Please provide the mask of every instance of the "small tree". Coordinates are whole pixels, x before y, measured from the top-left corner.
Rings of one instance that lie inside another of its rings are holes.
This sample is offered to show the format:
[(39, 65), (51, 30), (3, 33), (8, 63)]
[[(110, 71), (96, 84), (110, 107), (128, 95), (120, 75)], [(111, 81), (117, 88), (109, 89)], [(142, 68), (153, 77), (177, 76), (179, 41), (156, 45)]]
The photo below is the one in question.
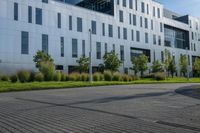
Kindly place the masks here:
[(109, 52), (111, 53), (106, 53), (103, 58), (104, 59), (104, 63), (105, 69), (110, 70), (113, 72), (118, 71), (119, 67), (120, 67), (122, 62), (120, 60), (118, 57), (117, 53), (116, 55), (114, 51)]
[(54, 61), (51, 57), (51, 56), (42, 51), (39, 50), (33, 58), (33, 60), (36, 64), (36, 68), (39, 68), (42, 62), (49, 62), (53, 63)]
[(172, 60), (171, 55), (169, 51), (170, 50), (165, 49), (164, 54), (165, 58), (164, 63), (164, 67), (166, 71), (168, 74), (169, 77), (169, 67), (171, 60)]
[(130, 69), (134, 70), (135, 75), (137, 75), (137, 74), (139, 71), (139, 59), (136, 57), (135, 56), (132, 60), (133, 67)]
[(183, 74), (184, 78), (188, 70), (187, 69), (188, 64), (188, 60), (186, 55), (182, 55), (181, 54), (179, 63), (180, 67), (180, 73)]
[(194, 72), (198, 77), (200, 74), (200, 59), (196, 57), (194, 63), (193, 64), (193, 68)]
[(38, 51), (34, 57), (33, 56), (33, 60), (36, 64), (36, 68), (40, 69), (39, 70), (44, 76), (45, 81), (49, 81), (53, 80), (53, 78), (55, 71), (55, 66), (53, 62), (53, 60), (50, 55), (49, 55), (42, 51)]
[(163, 70), (163, 66), (162, 63), (160, 63), (157, 59), (155, 62), (154, 60), (152, 67), (152, 71), (153, 73), (160, 72)]
[(171, 74), (172, 78), (174, 77), (174, 73), (176, 72), (176, 66), (174, 58), (172, 58), (169, 63), (168, 70)]
[(89, 68), (89, 58), (85, 57), (81, 56), (83, 57), (79, 57), (81, 58), (77, 61), (78, 65), (78, 69), (80, 72), (80, 73), (84, 72), (88, 72)]
[(145, 55), (143, 54), (138, 57), (139, 61), (139, 71), (141, 72), (141, 76), (145, 75), (144, 74), (144, 70), (145, 72), (148, 68), (147, 64), (148, 62), (148, 57)]

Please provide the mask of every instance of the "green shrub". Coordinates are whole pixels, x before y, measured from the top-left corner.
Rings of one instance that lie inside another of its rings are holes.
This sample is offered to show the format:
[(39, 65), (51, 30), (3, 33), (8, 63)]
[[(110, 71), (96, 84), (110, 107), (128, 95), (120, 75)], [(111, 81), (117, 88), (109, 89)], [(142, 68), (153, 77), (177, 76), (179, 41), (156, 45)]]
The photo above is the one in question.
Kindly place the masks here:
[(61, 73), (61, 81), (66, 81), (66, 75), (63, 73)]
[(128, 82), (130, 79), (129, 75), (125, 74), (124, 75), (123, 73), (122, 78), (124, 82)]
[(35, 74), (35, 79), (33, 80), (40, 82), (42, 82), (44, 79), (44, 75), (40, 72)]
[(9, 77), (5, 75), (3, 75), (2, 77), (1, 75), (1, 80), (4, 81), (9, 81)]
[(93, 80), (96, 81), (101, 81), (101, 73), (96, 72), (96, 73), (93, 74)]
[(80, 81), (81, 77), (80, 79), (80, 74), (78, 73), (71, 73), (69, 76), (69, 80), (72, 81)]
[(30, 77), (30, 72), (26, 70), (21, 70), (23, 71), (19, 71), (17, 75), (19, 79), (20, 82), (23, 83), (28, 82)]
[(132, 81), (135, 81), (141, 79), (136, 75), (130, 75), (132, 79)]
[(104, 71), (104, 80), (107, 81), (112, 81), (112, 72), (110, 71)]
[(67, 74), (65, 74), (65, 81), (69, 81), (69, 75)]
[(29, 82), (34, 82), (35, 78), (35, 72), (31, 71), (30, 74)]
[(18, 78), (16, 74), (12, 74), (14, 75), (10, 76), (10, 79), (12, 83), (16, 83), (18, 80)]
[(54, 78), (53, 76), (54, 81), (61, 81), (62, 76), (61, 73), (62, 72), (57, 71), (59, 72), (54, 73)]
[(89, 81), (89, 74), (86, 73), (82, 73), (81, 76), (81, 81)]
[(122, 76), (119, 72), (115, 72), (113, 75), (113, 81), (122, 81)]
[(40, 64), (40, 68), (39, 69), (42, 74), (43, 72), (44, 78), (44, 80), (47, 81), (52, 81), (54, 77), (55, 69), (55, 65), (51, 62), (41, 62)]
[(149, 73), (151, 74), (147, 74), (142, 77), (143, 78), (154, 78), (154, 73)]
[(165, 79), (165, 74), (160, 72), (154, 74), (154, 79), (158, 81), (166, 80)]

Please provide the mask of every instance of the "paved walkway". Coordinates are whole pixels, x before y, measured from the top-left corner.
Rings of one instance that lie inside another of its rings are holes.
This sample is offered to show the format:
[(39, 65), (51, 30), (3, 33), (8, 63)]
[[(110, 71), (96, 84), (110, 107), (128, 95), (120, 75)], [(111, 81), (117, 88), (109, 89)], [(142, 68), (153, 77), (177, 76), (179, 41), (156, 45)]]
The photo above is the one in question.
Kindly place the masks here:
[(60, 133), (64, 132), (75, 133), (97, 132), (102, 133), (121, 133), (125, 132), (136, 133), (200, 133), (200, 100), (175, 93), (175, 90), (184, 87), (189, 88), (200, 84), (166, 84), (164, 85), (131, 85), (119, 86), (99, 87), (83, 88), (65, 89), (38, 91), (24, 92), (4, 93), (0, 94), (0, 132), (5, 133)]

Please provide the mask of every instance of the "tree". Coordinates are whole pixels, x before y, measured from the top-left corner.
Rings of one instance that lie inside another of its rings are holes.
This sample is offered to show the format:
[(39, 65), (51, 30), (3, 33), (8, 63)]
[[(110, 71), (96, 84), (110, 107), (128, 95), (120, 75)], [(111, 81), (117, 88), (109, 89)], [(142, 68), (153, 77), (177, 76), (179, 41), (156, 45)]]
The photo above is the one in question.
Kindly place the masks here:
[(138, 57), (133, 58), (132, 62), (133, 66), (133, 68), (132, 68), (135, 72), (136, 75), (138, 72), (141, 72), (141, 76), (145, 75), (144, 74), (144, 70), (145, 72), (148, 68), (147, 64), (148, 60), (148, 57), (145, 55), (143, 54)]
[(180, 73), (183, 74), (184, 78), (185, 77), (188, 70), (187, 71), (188, 64), (188, 60), (186, 55), (182, 55), (181, 54), (179, 63), (180, 67)]
[(171, 74), (172, 78), (174, 77), (174, 73), (176, 72), (176, 66), (174, 58), (173, 58), (171, 59), (170, 59), (169, 63), (168, 70)]
[(81, 73), (84, 72), (88, 72), (89, 66), (89, 58), (85, 57), (79, 57), (81, 58), (77, 61), (78, 65), (78, 69)]
[(143, 54), (139, 56), (139, 71), (141, 72), (141, 76), (145, 75), (144, 74), (144, 70), (145, 72), (148, 68), (147, 64), (148, 60), (148, 57), (145, 55)]
[(40, 51), (37, 51), (36, 55), (33, 57), (33, 61), (36, 63), (36, 68), (39, 68), (41, 64), (41, 62), (52, 62), (52, 64), (54, 60), (51, 58), (51, 56), (42, 51), (38, 50)]
[(194, 73), (197, 75), (195, 76), (199, 76), (200, 74), (200, 58), (197, 58), (196, 56), (194, 63), (193, 62), (193, 67)]
[(162, 63), (160, 63), (157, 59), (155, 62), (154, 60), (152, 67), (152, 71), (153, 73), (160, 72), (163, 70), (163, 66)]
[(135, 56), (132, 60), (133, 67), (130, 69), (134, 70), (135, 75), (137, 75), (137, 74), (139, 71), (139, 59), (136, 57)]
[(168, 74), (169, 77), (169, 67), (171, 60), (172, 60), (171, 55), (169, 51), (170, 50), (165, 49), (164, 54), (165, 57), (164, 64), (165, 69)]
[(120, 67), (122, 62), (120, 60), (118, 57), (117, 53), (116, 55), (114, 51), (109, 52), (111, 53), (106, 53), (103, 58), (104, 59), (104, 63), (105, 69), (113, 71), (113, 72), (118, 71), (119, 67)]
[(35, 61), (36, 67), (36, 68), (40, 69), (39, 70), (44, 76), (45, 81), (49, 81), (53, 80), (53, 76), (55, 72), (55, 65), (53, 61), (54, 61), (51, 57), (51, 56), (42, 51), (38, 51), (34, 57), (33, 58), (34, 63)]

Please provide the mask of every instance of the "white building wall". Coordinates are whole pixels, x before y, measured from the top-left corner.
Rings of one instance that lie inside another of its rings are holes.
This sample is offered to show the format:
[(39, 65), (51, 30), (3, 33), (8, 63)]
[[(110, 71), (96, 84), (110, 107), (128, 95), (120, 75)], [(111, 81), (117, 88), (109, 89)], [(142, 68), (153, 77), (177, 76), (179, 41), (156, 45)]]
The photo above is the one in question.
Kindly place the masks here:
[[(91, 19), (97, 22), (97, 34), (92, 36), (92, 47), (93, 51), (92, 55), (93, 59), (93, 65), (97, 66), (103, 62), (103, 60), (96, 60), (96, 42), (101, 42), (101, 52), (102, 58), (105, 52), (104, 49), (105, 42), (108, 44), (108, 51), (112, 51), (113, 44), (115, 44), (116, 52), (120, 55), (120, 45), (124, 45), (125, 51), (125, 60), (124, 64), (126, 68), (132, 67), (130, 56), (130, 48), (132, 47), (152, 50), (151, 51), (151, 62), (154, 58), (154, 50), (156, 55), (156, 60), (161, 60), (161, 52), (166, 48), (164, 45), (164, 23), (183, 29), (189, 30), (189, 26), (163, 17), (163, 5), (153, 1), (152, 0), (138, 0), (138, 11), (135, 10), (135, 4), (133, 0), (133, 9), (129, 9), (129, 2), (127, 1), (127, 6), (123, 7), (121, 1), (119, 6), (115, 1), (115, 16), (107, 15), (71, 5), (61, 3), (50, 0), (48, 4), (42, 3), (41, 0), (0, 0), (0, 71), (11, 73), (21, 69), (25, 69), (36, 70), (33, 58), (37, 51), (42, 49), (42, 34), (48, 34), (49, 42), (49, 53), (53, 58), (56, 65), (63, 65), (66, 72), (68, 71), (68, 66), (74, 66), (78, 64), (76, 62), (82, 54), (82, 40), (85, 40), (86, 52), (85, 51), (87, 58), (89, 55), (89, 30), (91, 27)], [(25, 31), (29, 32), (29, 55), (21, 55), (21, 31)], [(43, 25), (35, 25), (35, 8), (42, 8), (43, 16)], [(72, 38), (78, 39), (78, 58), (72, 58)], [(14, 2), (19, 3), (19, 21), (14, 21), (13, 17), (14, 15)], [(137, 15), (137, 26), (129, 25), (129, 13)], [(64, 37), (65, 47), (64, 51), (65, 57), (60, 56), (60, 37)], [(77, 17), (82, 18), (83, 26), (83, 32), (77, 32)], [(62, 27), (61, 29), (57, 28), (57, 12), (61, 13)], [(28, 6), (32, 6), (32, 23), (28, 23)], [(113, 24), (113, 37), (108, 37), (108, 24)], [(178, 56), (186, 51), (181, 49), (167, 48), (174, 52)], [(119, 22), (119, 10), (122, 10), (124, 15), (124, 23)], [(73, 30), (69, 31), (69, 15), (71, 15), (73, 20)], [(127, 28), (128, 38), (127, 40), (123, 40), (123, 27)], [(136, 42), (136, 30), (140, 31), (140, 42)], [(145, 13), (141, 13), (141, 2), (145, 2)], [(145, 32), (149, 33), (149, 43), (145, 44)], [(121, 29), (121, 39), (118, 38), (117, 28), (119, 25)], [(105, 36), (102, 36), (102, 23), (105, 23)], [(156, 34), (157, 42), (156, 46), (153, 44), (153, 34)], [(148, 18), (148, 29), (145, 29), (144, 18)], [(143, 16), (143, 28), (140, 27), (140, 16)], [(131, 40), (131, 29), (134, 29), (134, 41)], [(157, 18), (157, 9), (160, 9), (161, 18)], [(158, 45), (158, 36), (161, 36), (161, 46)], [(153, 6), (156, 10), (156, 17), (153, 17)], [(160, 32), (160, 23), (163, 23), (163, 32)], [(146, 13), (146, 9), (147, 3), (149, 6), (149, 14)], [(152, 31), (151, 29), (151, 18), (154, 23)], [(199, 55), (200, 51), (199, 50), (194, 54)], [(120, 71), (124, 70), (121, 66)]]

